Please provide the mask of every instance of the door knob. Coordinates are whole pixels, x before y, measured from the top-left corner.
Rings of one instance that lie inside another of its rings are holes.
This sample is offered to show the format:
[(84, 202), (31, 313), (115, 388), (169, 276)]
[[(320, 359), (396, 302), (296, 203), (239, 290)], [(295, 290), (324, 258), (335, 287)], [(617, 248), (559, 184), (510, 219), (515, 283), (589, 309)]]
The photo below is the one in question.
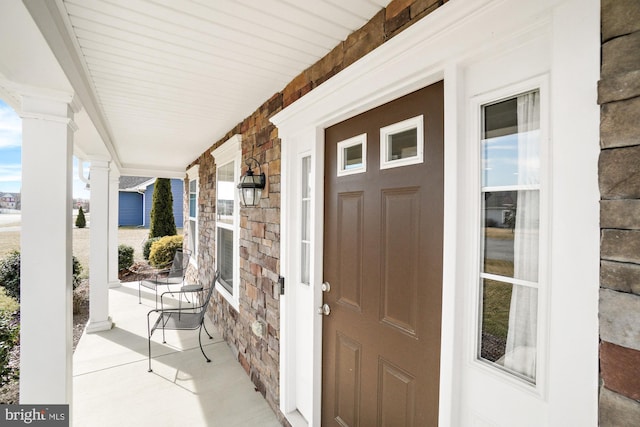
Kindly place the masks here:
[(330, 306), (326, 303), (319, 307), (317, 311), (319, 315), (323, 315), (328, 316), (331, 312)]

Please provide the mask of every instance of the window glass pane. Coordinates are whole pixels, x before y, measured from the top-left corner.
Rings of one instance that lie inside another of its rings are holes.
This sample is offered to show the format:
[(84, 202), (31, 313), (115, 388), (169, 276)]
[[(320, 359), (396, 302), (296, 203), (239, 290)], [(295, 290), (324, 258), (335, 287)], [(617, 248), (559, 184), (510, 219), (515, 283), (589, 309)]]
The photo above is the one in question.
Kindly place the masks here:
[(537, 289), (491, 280), (484, 279), (482, 289), (482, 297), (481, 337), (479, 352), (479, 357), (484, 360), (490, 362), (496, 366), (509, 371), (531, 382), (535, 382), (537, 343)]
[(534, 282), (538, 280), (539, 213), (539, 190), (522, 190), (520, 191), (500, 191), (483, 193), (483, 206), (484, 224), (483, 237), (484, 243), (483, 272)]
[(197, 181), (192, 179), (189, 183), (189, 216), (193, 218), (197, 217)]
[(229, 293), (233, 294), (233, 231), (224, 228), (218, 227), (217, 232), (217, 268), (221, 271), (220, 282)]
[(362, 151), (363, 147), (362, 144), (359, 144), (344, 148), (344, 160), (343, 169), (346, 170), (362, 167), (363, 165), (363, 156)]
[(196, 232), (197, 234), (196, 225), (196, 221), (194, 220), (189, 220), (189, 249), (193, 257), (196, 253), (196, 237), (197, 239)]
[(309, 243), (303, 242), (301, 246), (301, 280), (300, 278), (301, 283), (309, 285), (310, 283), (310, 247)]
[(310, 200), (302, 200), (302, 221), (301, 240), (306, 241), (310, 241)]
[(539, 94), (537, 91), (518, 96), (512, 99), (484, 107), (483, 111), (482, 168), (482, 187), (490, 187), (520, 185), (535, 185), (539, 183), (540, 156), (539, 158), (540, 131)]
[(197, 214), (196, 206), (197, 201), (196, 200), (196, 194), (194, 193), (190, 193), (189, 198), (189, 216), (193, 218), (195, 218)]
[(400, 132), (388, 135), (387, 138), (387, 161), (403, 159), (409, 158), (417, 156), (417, 129), (413, 128)]
[(302, 174), (302, 199), (311, 198), (311, 157), (307, 156), (302, 159), (301, 176)]
[(235, 192), (234, 162), (232, 162), (217, 168), (217, 173), (217, 221), (228, 224), (233, 224), (234, 204)]

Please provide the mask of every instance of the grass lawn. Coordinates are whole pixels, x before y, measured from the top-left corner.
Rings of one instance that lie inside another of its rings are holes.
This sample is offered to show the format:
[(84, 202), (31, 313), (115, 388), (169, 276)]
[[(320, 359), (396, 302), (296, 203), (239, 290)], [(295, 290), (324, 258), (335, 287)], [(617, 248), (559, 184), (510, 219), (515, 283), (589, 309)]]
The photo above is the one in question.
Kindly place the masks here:
[[(82, 277), (88, 277), (89, 265), (90, 239), (90, 228), (79, 229), (74, 226), (72, 231), (73, 239), (73, 254), (80, 262), (83, 268)], [(118, 243), (127, 245), (134, 248), (134, 260), (139, 261), (143, 260), (142, 249), (142, 244), (147, 238), (149, 230), (144, 228), (132, 227), (120, 227), (118, 230)], [(0, 227), (0, 258), (2, 258), (11, 251), (20, 249), (20, 231), (3, 231)], [(182, 234), (182, 229), (178, 228), (178, 234)]]
[[(497, 337), (506, 339), (508, 328), (509, 312), (511, 300), (512, 285), (507, 283), (490, 280), (484, 280), (483, 293), (482, 322), (482, 331)], [(498, 260), (485, 260), (485, 271), (509, 277), (513, 277), (513, 262)]]
[(508, 228), (486, 227), (485, 230), (485, 237), (500, 240), (514, 240), (514, 233), (512, 229)]

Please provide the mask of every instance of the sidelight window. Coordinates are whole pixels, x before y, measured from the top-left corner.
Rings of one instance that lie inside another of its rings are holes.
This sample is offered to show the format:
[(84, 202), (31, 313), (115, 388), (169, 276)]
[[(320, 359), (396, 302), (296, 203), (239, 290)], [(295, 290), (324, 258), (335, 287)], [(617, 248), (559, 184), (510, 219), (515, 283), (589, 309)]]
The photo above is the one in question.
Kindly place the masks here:
[(535, 385), (538, 359), (538, 334), (540, 211), (540, 166), (541, 160), (540, 92), (536, 90), (497, 102), (483, 105), (481, 109), (482, 130), (481, 149), (481, 195), (482, 211), (481, 236), (482, 246), (480, 280), (480, 325), (477, 355), (479, 359)]
[(301, 253), (300, 268), (301, 274), (300, 281), (304, 284), (310, 284), (311, 247), (311, 160), (311, 156), (307, 156), (301, 159), (301, 163), (302, 184), (301, 191)]

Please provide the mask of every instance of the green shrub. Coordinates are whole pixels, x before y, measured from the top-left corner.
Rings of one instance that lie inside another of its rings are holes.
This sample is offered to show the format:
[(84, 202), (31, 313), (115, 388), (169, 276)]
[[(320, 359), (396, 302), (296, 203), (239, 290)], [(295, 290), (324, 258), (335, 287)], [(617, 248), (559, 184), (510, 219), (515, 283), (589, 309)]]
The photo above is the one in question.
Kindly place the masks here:
[(83, 209), (80, 205), (77, 218), (75, 223), (76, 227), (81, 228), (85, 228), (86, 226), (86, 221)]
[(176, 235), (174, 236), (167, 236), (163, 237), (151, 245), (151, 248), (149, 260), (150, 264), (155, 267), (161, 267), (163, 268), (169, 266), (173, 260), (176, 250), (182, 250), (183, 242), (183, 236)]
[(0, 285), (4, 286), (7, 295), (19, 301), (20, 299), (20, 252), (16, 250), (13, 250), (4, 258), (0, 262)]
[(2, 311), (0, 314), (0, 386), (1, 386), (13, 379), (17, 378), (18, 374), (18, 369), (10, 365), (10, 355), (11, 351), (18, 342), (19, 338), (19, 320), (17, 314), (14, 312)]
[[(0, 260), (0, 286), (3, 286), (7, 295), (19, 301), (20, 301), (20, 251), (14, 250), (9, 253), (6, 257)], [(80, 277), (83, 267), (75, 256), (71, 257), (73, 262), (72, 271), (73, 276), (72, 281), (73, 290), (79, 285), (81, 279)]]
[(7, 295), (5, 289), (2, 287), (0, 287), (0, 312), (8, 312), (12, 313), (18, 311), (20, 307), (16, 299), (11, 297)]
[(72, 258), (73, 267), (72, 265), (73, 283), (73, 289), (75, 290), (78, 285), (80, 284), (81, 278), (80, 276), (83, 270), (83, 268), (81, 264), (78, 259), (74, 256)]
[(126, 269), (132, 266), (134, 261), (134, 248), (128, 245), (120, 244), (118, 247), (118, 269), (121, 270)]
[(161, 239), (159, 238), (161, 237), (154, 237), (146, 240), (143, 244), (143, 256), (145, 260), (149, 260), (151, 248), (152, 244)]
[(171, 188), (171, 180), (166, 178), (156, 178), (152, 199), (152, 206), (150, 214), (150, 226), (149, 237), (159, 237), (176, 235), (177, 233), (173, 211), (173, 198)]

